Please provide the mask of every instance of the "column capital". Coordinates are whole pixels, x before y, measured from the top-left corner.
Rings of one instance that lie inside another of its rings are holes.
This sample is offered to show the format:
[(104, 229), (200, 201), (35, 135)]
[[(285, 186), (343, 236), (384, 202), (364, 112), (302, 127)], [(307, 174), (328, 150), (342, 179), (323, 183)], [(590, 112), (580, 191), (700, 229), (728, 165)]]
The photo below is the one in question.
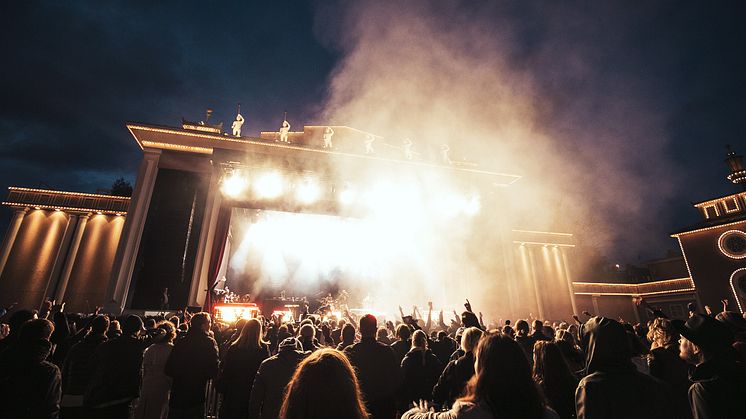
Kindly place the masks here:
[(14, 213), (19, 215), (27, 213), (30, 209), (30, 207), (19, 207), (14, 210)]

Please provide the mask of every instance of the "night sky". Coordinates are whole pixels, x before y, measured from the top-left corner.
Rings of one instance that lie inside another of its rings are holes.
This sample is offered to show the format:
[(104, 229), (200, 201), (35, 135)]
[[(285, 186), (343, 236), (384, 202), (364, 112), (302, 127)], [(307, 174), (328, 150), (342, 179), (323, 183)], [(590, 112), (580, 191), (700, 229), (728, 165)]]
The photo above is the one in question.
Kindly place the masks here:
[[(346, 51), (332, 38), (345, 36), (345, 25), (336, 26), (335, 15), (349, 13), (348, 3), (293, 1), (253, 2), (105, 2), (57, 2), (15, 1), (0, 5), (0, 28), (3, 56), (0, 68), (0, 189), (11, 185), (91, 192), (107, 188), (120, 175), (133, 182), (141, 152), (123, 124), (132, 121), (177, 126), (182, 118), (201, 120), (207, 107), (215, 109), (214, 118), (229, 126), (239, 101), (246, 119), (244, 134), (277, 129), (286, 110), (296, 125), (322, 123), (318, 118), (329, 90), (329, 83)], [(725, 143), (746, 154), (746, 2), (561, 2), (504, 2), (499, 6), (466, 0), (462, 5), (464, 13), (487, 16), (511, 34), (511, 48), (504, 52), (514, 71), (527, 73), (534, 79), (540, 101), (561, 110), (578, 97), (593, 95), (598, 107), (611, 106), (626, 82), (634, 86), (627, 100), (662, 120), (661, 130), (650, 135), (664, 136), (666, 167), (671, 167), (660, 212), (655, 214), (659, 237), (631, 252), (629, 237), (618, 244), (624, 255), (662, 256), (674, 243), (664, 234), (699, 221), (690, 203), (738, 191), (725, 181)], [(539, 58), (548, 45), (559, 45), (578, 67), (552, 66)], [(547, 125), (550, 131), (589, 123), (585, 116), (580, 122), (571, 112), (554, 112)], [(3, 209), (0, 227), (6, 227), (10, 213)]]

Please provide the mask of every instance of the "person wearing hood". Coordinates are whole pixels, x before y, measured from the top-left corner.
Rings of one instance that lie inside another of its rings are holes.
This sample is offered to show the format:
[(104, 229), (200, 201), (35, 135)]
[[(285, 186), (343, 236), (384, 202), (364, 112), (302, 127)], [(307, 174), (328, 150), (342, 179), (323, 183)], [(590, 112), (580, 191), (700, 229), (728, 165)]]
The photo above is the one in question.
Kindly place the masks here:
[(289, 337), (280, 342), (278, 353), (262, 362), (254, 379), (249, 402), (249, 418), (273, 419), (278, 417), (282, 405), (285, 388), (290, 381), (298, 365), (306, 357), (301, 344), (295, 337)]
[(728, 419), (743, 418), (746, 413), (746, 367), (739, 361), (732, 346), (733, 334), (725, 324), (708, 316), (695, 314), (685, 322), (673, 321), (680, 334), (680, 355), (687, 363), (695, 365), (689, 376), (692, 383), (688, 393), (692, 416), (696, 419)]
[(623, 326), (615, 320), (603, 317), (593, 317), (583, 325), (581, 332), (581, 345), (586, 351), (586, 375), (580, 382), (575, 394), (577, 419), (616, 418), (635, 418), (644, 419), (675, 418), (675, 412), (672, 405), (670, 391), (667, 385), (654, 377), (640, 373), (631, 361), (632, 351), (627, 334)]
[(436, 384), (442, 370), (440, 362), (427, 346), (428, 342), (426, 334), (421, 330), (416, 330), (412, 337), (412, 345), (411, 349), (405, 356), (401, 363), (402, 380), (402, 385), (400, 393), (400, 411), (405, 411), (411, 406), (410, 403), (422, 400), (429, 400), (431, 396), (433, 388)]
[(61, 376), (59, 368), (46, 360), (50, 355), (52, 345), (49, 340), (54, 328), (53, 324), (45, 319), (34, 319), (26, 322), (22, 326), (15, 343), (3, 353), (0, 363), (0, 418), (24, 418), (55, 419), (59, 416), (61, 392)]

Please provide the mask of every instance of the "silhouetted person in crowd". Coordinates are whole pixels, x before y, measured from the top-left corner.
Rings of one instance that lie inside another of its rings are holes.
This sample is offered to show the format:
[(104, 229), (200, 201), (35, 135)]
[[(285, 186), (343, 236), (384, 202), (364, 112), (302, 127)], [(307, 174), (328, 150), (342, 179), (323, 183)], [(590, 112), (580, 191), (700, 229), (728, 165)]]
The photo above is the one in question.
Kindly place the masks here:
[(204, 419), (205, 388), (207, 381), (216, 377), (219, 367), (219, 361), (217, 343), (210, 334), (211, 321), (208, 313), (201, 312), (193, 315), (191, 319), (189, 330), (184, 337), (176, 341), (166, 364), (165, 373), (173, 379), (172, 384), (169, 403), (169, 419), (187, 418)]
[(314, 351), (320, 348), (318, 342), (315, 337), (316, 330), (312, 323), (308, 323), (301, 326), (299, 330), (299, 339), (303, 347), (304, 351)]
[(697, 419), (728, 419), (743, 418), (746, 413), (746, 369), (742, 363), (736, 360), (736, 354), (732, 347), (733, 339), (732, 334), (726, 325), (708, 316), (695, 314), (684, 323), (680, 321), (674, 321), (681, 336), (680, 343), (680, 357), (694, 366), (690, 374), (691, 386), (689, 390), (689, 399), (693, 417)]
[(220, 416), (221, 419), (235, 419), (248, 417), (250, 393), (257, 372), (262, 362), (269, 357), (269, 344), (262, 340), (262, 323), (256, 319), (250, 319), (245, 323), (238, 339), (230, 345), (222, 365), (221, 371), (218, 382), (218, 391), (223, 394)]
[(282, 403), (285, 388), (290, 381), (298, 365), (306, 355), (302, 350), (302, 346), (298, 340), (291, 336), (280, 342), (278, 353), (262, 362), (255, 377), (249, 401), (249, 418), (274, 419), (278, 417)]
[(390, 346), (393, 351), (395, 355), (396, 364), (400, 365), (403, 359), (406, 354), (411, 348), (411, 329), (405, 324), (398, 324), (395, 330), (397, 341), (391, 344)]
[(62, 415), (65, 419), (72, 418), (87, 418), (87, 413), (84, 407), (83, 398), (94, 372), (93, 355), (98, 346), (107, 340), (106, 335), (110, 322), (107, 316), (97, 315), (91, 320), (91, 328), (82, 341), (72, 346), (64, 362), (62, 372), (62, 379), (63, 393), (61, 405)]
[(412, 337), (412, 347), (403, 360), (401, 364), (402, 378), (402, 384), (400, 394), (400, 410), (404, 411), (410, 407), (412, 402), (416, 402), (420, 400), (430, 400), (432, 391), (440, 375), (442, 368), (439, 359), (427, 348), (428, 340), (426, 334), (421, 330), (416, 330)]
[(437, 333), (437, 339), (432, 343), (432, 347), (431, 349), (433, 353), (438, 359), (443, 367), (449, 362), (451, 356), (456, 349), (457, 345), (456, 341), (448, 336), (445, 331), (442, 330)]
[(537, 319), (533, 321), (532, 328), (532, 333), (530, 336), (533, 338), (534, 342), (541, 340), (544, 341), (549, 341), (553, 340), (553, 334), (550, 336), (544, 333), (544, 326), (542, 321)]
[[(321, 419), (332, 418), (367, 419), (369, 416), (363, 403), (360, 386), (350, 363), (343, 353), (332, 349), (323, 348), (313, 353), (301, 362), (288, 385), (280, 412), (279, 419)], [(374, 329), (369, 337), (375, 337)]]
[(376, 341), (377, 321), (373, 315), (368, 314), (360, 318), (359, 330), (361, 337), (361, 341), (347, 348), (344, 352), (355, 369), (365, 401), (366, 407), (372, 418), (393, 418), (396, 413), (396, 393), (400, 384), (400, 373), (395, 356), (391, 348)]
[(461, 395), (467, 383), (474, 374), (474, 368), (475, 356), (474, 351), (483, 333), (481, 330), (475, 327), (469, 327), (464, 332), (461, 341), (461, 348), (465, 354), (455, 360), (449, 362), (445, 368), (433, 390), (433, 400), (439, 405), (445, 407), (451, 406), (456, 399)]
[(350, 324), (345, 324), (342, 330), (341, 338), (341, 342), (337, 346), (336, 350), (342, 351), (348, 347), (353, 345), (355, 342), (355, 337), (356, 331), (354, 326)]
[(534, 351), (533, 376), (535, 381), (541, 388), (550, 406), (563, 419), (575, 418), (575, 391), (579, 381), (572, 373), (557, 344), (553, 342), (540, 340), (535, 343)]
[(168, 405), (171, 383), (171, 378), (164, 373), (165, 366), (173, 347), (173, 342), (176, 337), (176, 327), (169, 321), (162, 321), (157, 323), (152, 344), (144, 351), (142, 369), (141, 395), (135, 413), (135, 419), (166, 419), (168, 414)]
[(556, 333), (556, 343), (569, 367), (575, 376), (580, 376), (584, 373), (585, 361), (585, 357), (580, 349), (577, 345), (574, 335), (568, 330), (558, 330)]
[(61, 376), (59, 368), (47, 360), (52, 350), (52, 345), (49, 340), (54, 330), (53, 324), (45, 319), (31, 319), (19, 326), (20, 330), (17, 334), (12, 345), (5, 350), (0, 357), (0, 418), (56, 419), (59, 415), (61, 392)]
[(516, 322), (515, 326), (516, 334), (514, 340), (519, 343), (524, 350), (530, 362), (534, 361), (533, 360), (533, 348), (536, 341), (535, 337), (529, 334), (529, 325), (527, 321), (521, 319)]
[(379, 327), (377, 331), (377, 340), (385, 345), (390, 345), (394, 342), (389, 338), (388, 331), (385, 327)]
[(36, 318), (36, 314), (29, 310), (18, 310), (9, 315), (7, 322), (9, 326), (9, 334), (4, 339), (0, 340), (0, 355), (1, 357), (4, 351), (15, 343), (20, 335), (21, 326), (28, 321)]
[(110, 324), (109, 328), (107, 332), (107, 338), (110, 339), (118, 338), (118, 337), (122, 336), (122, 332), (121, 325), (119, 321), (115, 319), (110, 320)]
[(130, 418), (134, 408), (134, 403), (139, 396), (142, 360), (143, 352), (151, 341), (139, 337), (144, 330), (143, 320), (135, 315), (130, 315), (125, 320), (122, 330), (122, 336), (102, 342), (94, 352), (92, 362), (94, 366), (93, 374), (87, 388), (84, 398), (84, 403), (90, 410), (90, 414), (95, 417), (124, 418)]
[(655, 378), (639, 372), (631, 361), (632, 353), (628, 336), (623, 326), (615, 320), (602, 317), (592, 317), (583, 326), (581, 333), (581, 345), (586, 351), (586, 375), (580, 382), (576, 391), (576, 411), (578, 419), (615, 418), (674, 418), (670, 392), (666, 384)]
[(680, 357), (679, 344), (679, 334), (669, 319), (661, 318), (654, 319), (648, 332), (648, 339), (652, 342), (650, 351), (647, 357), (650, 375), (668, 383), (672, 392), (673, 407), (678, 418), (686, 419), (691, 417), (691, 411), (688, 400), (688, 391), (691, 384), (688, 378), (688, 364)]
[(530, 366), (524, 352), (516, 342), (508, 336), (500, 334), (488, 334), (481, 339), (476, 350), (476, 373), (469, 382), (464, 396), (457, 400), (449, 411), (437, 413), (427, 410), (426, 406), (415, 408), (405, 413), (401, 419), (453, 419), (510, 418), (533, 419), (558, 419), (558, 415), (547, 406), (537, 385), (532, 379)]

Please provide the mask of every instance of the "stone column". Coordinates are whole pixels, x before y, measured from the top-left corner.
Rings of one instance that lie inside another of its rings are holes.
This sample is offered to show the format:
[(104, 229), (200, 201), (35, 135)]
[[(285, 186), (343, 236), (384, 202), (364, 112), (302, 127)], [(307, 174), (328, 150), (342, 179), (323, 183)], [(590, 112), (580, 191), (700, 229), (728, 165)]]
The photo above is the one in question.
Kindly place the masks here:
[(189, 306), (200, 306), (204, 304), (205, 295), (205, 291), (209, 286), (208, 282), (210, 258), (215, 234), (215, 229), (222, 199), (219, 182), (220, 178), (220, 171), (216, 168), (212, 172), (207, 196), (198, 245), (195, 258), (195, 262), (188, 301)]
[[(57, 295), (56, 288), (59, 288), (59, 279), (71, 244), (73, 233), (77, 224), (78, 216), (79, 215), (66, 213), (67, 221), (61, 242), (56, 255), (51, 273), (47, 282), (44, 294), (44, 298), (51, 298), (60, 299)], [(50, 293), (54, 295), (54, 297), (50, 297)]]
[(564, 248), (558, 247), (561, 258), (561, 264), (566, 282), (568, 290), (572, 308), (574, 314), (579, 315), (576, 303), (575, 296), (570, 273), (567, 256)]
[(15, 209), (7, 234), (0, 253), (0, 276), (1, 276), (8, 259), (16, 238), (21, 226), (26, 213), (28, 212), (28, 208)]
[(90, 214), (81, 214), (79, 218), (71, 244), (64, 263), (59, 282), (55, 295), (55, 299), (58, 301), (63, 301), (65, 293), (81, 242)]
[(107, 289), (106, 301), (104, 308), (107, 312), (121, 313), (124, 308), (131, 281), (143, 229), (147, 215), (152, 194), (158, 170), (158, 164), (161, 152), (160, 150), (144, 149), (144, 155), (139, 168), (136, 185), (130, 203), (114, 261), (111, 280)]
[(542, 320), (546, 320), (544, 316), (544, 306), (538, 286), (538, 282), (536, 277), (535, 268), (535, 259), (531, 247), (527, 246), (527, 250), (529, 258), (529, 273), (539, 313), (538, 314), (538, 318)]

